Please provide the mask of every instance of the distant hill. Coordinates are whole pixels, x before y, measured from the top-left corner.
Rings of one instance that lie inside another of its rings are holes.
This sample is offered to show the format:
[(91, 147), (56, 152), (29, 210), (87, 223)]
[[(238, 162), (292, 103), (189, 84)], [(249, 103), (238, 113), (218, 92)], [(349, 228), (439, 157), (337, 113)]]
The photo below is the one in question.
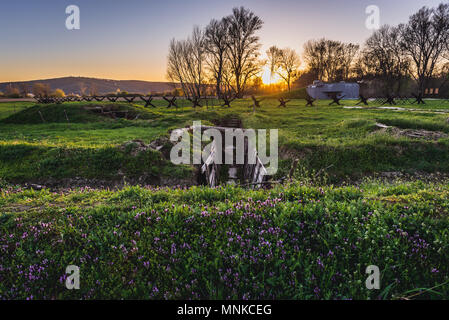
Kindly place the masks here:
[(116, 80), (80, 77), (65, 77), (61, 78), (14, 82), (10, 82), (0, 83), (0, 91), (5, 92), (7, 86), (11, 85), (13, 87), (21, 88), (26, 84), (27, 91), (31, 93), (33, 85), (36, 83), (48, 84), (52, 90), (61, 89), (67, 94), (90, 94), (92, 89), (98, 94), (105, 94), (115, 92), (119, 89), (131, 93), (141, 93), (146, 94), (150, 92), (161, 92), (173, 90), (173, 89), (178, 86), (168, 82), (154, 82), (135, 80)]

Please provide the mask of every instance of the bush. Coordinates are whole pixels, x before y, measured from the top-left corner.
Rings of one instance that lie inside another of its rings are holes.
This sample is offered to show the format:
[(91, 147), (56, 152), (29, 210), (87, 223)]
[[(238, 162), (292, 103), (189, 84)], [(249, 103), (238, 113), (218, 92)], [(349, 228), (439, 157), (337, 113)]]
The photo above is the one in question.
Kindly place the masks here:
[(6, 96), (8, 98), (14, 99), (19, 98), (21, 97), (19, 93), (11, 93)]
[(61, 89), (55, 89), (57, 90), (53, 91), (52, 96), (55, 97), (65, 97), (65, 94), (63, 90)]

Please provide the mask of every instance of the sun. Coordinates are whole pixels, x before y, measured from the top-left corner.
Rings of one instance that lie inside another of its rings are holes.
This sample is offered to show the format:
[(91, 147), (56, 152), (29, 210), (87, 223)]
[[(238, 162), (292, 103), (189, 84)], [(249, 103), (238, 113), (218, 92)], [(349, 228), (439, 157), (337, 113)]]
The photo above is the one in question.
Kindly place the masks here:
[(275, 73), (271, 74), (270, 68), (267, 66), (265, 66), (263, 70), (262, 77), (262, 81), (264, 85), (269, 85), (276, 84), (282, 81), (281, 80), (281, 79), (277, 73)]

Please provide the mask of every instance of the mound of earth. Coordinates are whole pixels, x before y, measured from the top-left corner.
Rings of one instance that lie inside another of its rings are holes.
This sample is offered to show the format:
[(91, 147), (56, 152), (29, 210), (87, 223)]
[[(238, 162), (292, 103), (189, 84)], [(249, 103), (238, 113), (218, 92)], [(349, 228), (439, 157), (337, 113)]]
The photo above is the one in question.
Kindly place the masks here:
[(159, 151), (165, 159), (169, 159), (171, 150), (173, 146), (173, 144), (168, 137), (162, 136), (147, 144), (143, 141), (139, 139), (135, 139), (130, 141), (128, 141), (119, 146), (120, 150), (133, 156), (138, 156), (141, 152), (145, 152), (149, 150)]
[(115, 119), (121, 118), (129, 120), (148, 119), (152, 119), (151, 113), (145, 110), (135, 107), (129, 105), (119, 104), (109, 104), (105, 105), (93, 105), (85, 106), (83, 109), (100, 116)]
[(448, 137), (448, 134), (438, 131), (430, 131), (422, 129), (417, 130), (415, 129), (401, 129), (396, 127), (390, 126), (380, 123), (376, 123), (376, 128), (378, 128), (377, 132), (381, 131), (384, 132), (388, 132), (395, 136), (402, 136), (416, 139), (437, 140)]
[(64, 104), (36, 105), (16, 113), (0, 121), (1, 123), (18, 124), (31, 124), (54, 123), (79, 123), (96, 122), (121, 118), (131, 120), (143, 119), (141, 120), (153, 119), (154, 115), (150, 112), (140, 107), (126, 104), (115, 103), (117, 104)]

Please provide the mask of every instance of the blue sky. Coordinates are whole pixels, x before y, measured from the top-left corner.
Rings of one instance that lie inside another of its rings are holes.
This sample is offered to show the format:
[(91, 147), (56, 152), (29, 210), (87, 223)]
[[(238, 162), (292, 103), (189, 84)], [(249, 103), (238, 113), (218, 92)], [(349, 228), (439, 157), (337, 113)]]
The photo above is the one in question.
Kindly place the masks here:
[[(220, 18), (230, 13), (233, 7), (242, 5), (251, 9), (266, 22), (260, 34), (264, 52), (271, 45), (294, 48), (301, 53), (304, 42), (310, 39), (326, 37), (331, 39), (361, 43), (373, 32), (365, 28), (365, 8), (369, 5), (379, 5), (381, 24), (397, 24), (406, 21), (409, 16), (423, 6), (435, 6), (444, 1), (440, 0), (280, 0), (273, 1), (261, 0), (167, 0), (163, 1), (143, 0), (130, 0), (126, 1), (112, 0), (18, 0), (12, 1), (2, 0), (0, 7), (0, 81), (15, 81), (74, 75), (118, 79), (132, 79), (165, 81), (165, 69), (168, 44), (171, 38), (184, 38), (190, 33), (194, 25), (204, 26), (213, 18)], [(65, 8), (71, 4), (79, 6), (81, 13), (81, 29), (69, 31), (65, 27)]]

